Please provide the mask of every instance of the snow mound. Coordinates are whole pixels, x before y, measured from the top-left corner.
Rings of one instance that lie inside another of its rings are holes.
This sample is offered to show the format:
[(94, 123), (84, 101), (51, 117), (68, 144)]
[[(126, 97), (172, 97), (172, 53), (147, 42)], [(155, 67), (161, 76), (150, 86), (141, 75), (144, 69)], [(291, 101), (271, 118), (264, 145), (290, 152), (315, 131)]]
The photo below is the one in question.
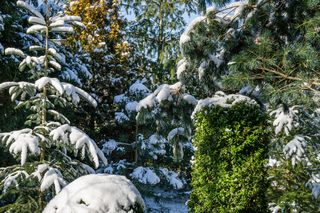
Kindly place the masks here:
[(71, 213), (73, 212), (82, 213), (86, 212), (105, 213), (144, 212), (145, 206), (144, 202), (139, 192), (136, 188), (127, 178), (123, 176), (99, 174), (90, 174), (92, 175), (83, 176), (77, 179), (68, 185), (56, 196), (51, 200), (42, 213)]
[(252, 99), (247, 96), (237, 94), (233, 94), (227, 95), (224, 93), (220, 91), (219, 91), (215, 93), (214, 97), (210, 98), (203, 99), (198, 101), (198, 103), (194, 110), (192, 114), (192, 117), (193, 119), (197, 112), (201, 111), (204, 107), (219, 106), (227, 108), (231, 107), (236, 104), (242, 102), (247, 102), (248, 104), (252, 104), (257, 105), (256, 101)]

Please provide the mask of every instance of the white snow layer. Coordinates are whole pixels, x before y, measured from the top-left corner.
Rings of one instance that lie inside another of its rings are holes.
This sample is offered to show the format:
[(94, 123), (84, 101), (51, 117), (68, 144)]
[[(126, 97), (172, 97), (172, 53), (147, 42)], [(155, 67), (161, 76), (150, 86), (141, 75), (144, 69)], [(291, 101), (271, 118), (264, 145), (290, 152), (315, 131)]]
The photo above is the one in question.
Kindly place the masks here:
[(312, 194), (315, 199), (319, 199), (318, 198), (320, 194), (320, 175), (319, 173), (317, 174), (312, 174), (310, 179), (309, 180), (306, 185), (308, 187), (312, 190)]
[(41, 176), (43, 172), (47, 170), (49, 167), (49, 165), (45, 163), (44, 164), (40, 164), (38, 165), (36, 170), (30, 175), (37, 178), (40, 182), (42, 178), (42, 176)]
[(115, 112), (115, 119), (117, 123), (121, 124), (130, 120), (126, 114), (122, 112)]
[(139, 192), (136, 188), (127, 178), (123, 176), (100, 174), (91, 174), (93, 175), (82, 176), (63, 188), (61, 192), (51, 200), (42, 213), (86, 213), (90, 212), (99, 213), (122, 213), (129, 212), (133, 213), (137, 211), (138, 208), (144, 211), (145, 205), (143, 200)]
[(248, 86), (244, 86), (243, 88), (240, 88), (242, 89), (238, 92), (242, 95), (251, 95), (255, 97), (259, 97), (261, 92), (261, 90), (259, 86), (257, 86), (254, 88), (250, 87), (252, 86), (246, 85)]
[(232, 106), (240, 102), (246, 102), (249, 104), (257, 104), (256, 101), (246, 96), (241, 95), (237, 94), (233, 94), (227, 95), (224, 93), (220, 91), (219, 91), (215, 93), (215, 94), (212, 98), (208, 98), (200, 100), (199, 100), (197, 105), (194, 110), (192, 114), (192, 118), (194, 118), (195, 114), (200, 111), (205, 107), (218, 106), (225, 107), (227, 108)]
[(182, 95), (183, 100), (189, 104), (192, 105), (196, 106), (198, 102), (198, 100), (193, 96), (189, 94), (186, 93)]
[(114, 97), (114, 102), (115, 104), (119, 104), (123, 102), (126, 102), (128, 99), (127, 95), (126, 97), (125, 94), (121, 94)]
[(177, 75), (177, 79), (181, 81), (183, 80), (183, 78), (188, 66), (188, 62), (187, 62), (186, 58), (181, 59), (179, 62), (178, 62), (176, 74)]
[(150, 90), (139, 80), (136, 81), (136, 82), (129, 87), (129, 90), (130, 94), (140, 94), (144, 95), (150, 92)]
[(162, 156), (163, 155), (166, 153), (165, 147), (167, 142), (165, 138), (162, 136), (157, 134), (153, 134), (146, 140), (142, 141), (141, 148), (143, 150), (147, 150), (149, 155), (155, 160), (159, 159), (158, 158), (158, 155)]
[(190, 34), (196, 25), (205, 20), (207, 18), (204, 16), (201, 16), (197, 17), (191, 21), (191, 22), (187, 27), (183, 34), (181, 35), (180, 40), (180, 46), (181, 46), (185, 43), (189, 41), (190, 41)]
[(280, 206), (276, 205), (277, 206), (271, 206), (270, 209), (271, 212), (274, 213), (282, 212), (282, 210)]
[(137, 106), (138, 106), (138, 102), (136, 101), (131, 101), (133, 102), (128, 102), (125, 107), (126, 111), (129, 113), (136, 112)]
[[(57, 169), (50, 167), (49, 166), (43, 177), (41, 182), (40, 189), (42, 191), (44, 191), (53, 185), (54, 185), (55, 189), (55, 193), (58, 194), (61, 190), (67, 183), (63, 178), (63, 177), (60, 171)], [(46, 166), (42, 166), (40, 169), (44, 169), (45, 167)], [(39, 170), (39, 166), (38, 169)]]
[(287, 143), (283, 149), (283, 152), (286, 158), (287, 159), (291, 158), (292, 166), (295, 166), (296, 162), (297, 161), (301, 161), (302, 158), (305, 152), (305, 149), (307, 145), (306, 142), (305, 137), (301, 135), (296, 135), (288, 144)]
[(3, 182), (3, 193), (7, 193), (6, 192), (11, 185), (14, 185), (18, 190), (19, 186), (17, 179), (20, 178), (28, 178), (29, 176), (27, 172), (23, 171), (17, 171), (15, 172), (14, 172), (6, 176), (4, 180), (1, 181), (2, 184)]
[(68, 83), (60, 82), (60, 80), (56, 78), (42, 77), (35, 82), (35, 84), (30, 83), (26, 82), (5, 82), (0, 84), (0, 90), (10, 88), (17, 86), (22, 89), (23, 88), (35, 88), (39, 90), (41, 90), (45, 87), (50, 85), (51, 86), (61, 95), (66, 95), (66, 96), (71, 98), (72, 101), (76, 106), (79, 102), (81, 97), (89, 103), (94, 107), (96, 107), (97, 103), (95, 99), (88, 94), (88, 93), (81, 89)]
[(205, 74), (206, 68), (207, 70), (208, 65), (207, 61), (203, 61), (198, 68), (198, 76), (199, 80), (202, 80)]
[(27, 57), (26, 56), (20, 49), (12, 48), (6, 48), (5, 51), (5, 55), (15, 55), (19, 56), (23, 58)]
[(178, 176), (179, 176), (178, 173), (174, 172), (175, 171), (170, 171), (166, 168), (160, 168), (161, 173), (166, 177), (166, 179), (169, 183), (171, 185), (175, 188), (173, 189), (182, 189), (184, 187), (184, 183), (182, 181)]
[(237, 1), (226, 4), (225, 6), (220, 9), (219, 8), (220, 12), (217, 13), (216, 16), (218, 18), (222, 21), (226, 23), (229, 23), (230, 21), (234, 21), (238, 19), (242, 14), (242, 13), (244, 9), (246, 5), (247, 7), (248, 1), (246, 0), (239, 0), (241, 1)]
[[(3, 54), (4, 52), (4, 48), (2, 44), (0, 42), (0, 54)], [(1, 26), (2, 26), (0, 23), (0, 28), (1, 30)]]
[(156, 103), (155, 100), (155, 96), (153, 93), (149, 95), (145, 98), (140, 101), (137, 106), (136, 111), (139, 111), (143, 109), (152, 108), (155, 104)]
[(99, 166), (99, 161), (98, 157), (102, 160), (103, 164), (108, 165), (107, 160), (104, 155), (102, 151), (101, 151), (93, 140), (86, 134), (79, 129), (75, 127), (66, 124), (61, 126), (60, 126), (50, 132), (50, 135), (54, 141), (58, 142), (67, 143), (70, 141), (71, 144), (74, 145), (74, 151), (76, 152), (79, 150), (81, 150), (83, 154), (86, 148), (89, 152), (91, 158), (94, 163), (96, 168), (100, 167)]
[(181, 127), (177, 128), (174, 129), (169, 132), (167, 137), (168, 141), (170, 141), (177, 135), (184, 135), (185, 133), (185, 129)]
[(271, 112), (270, 115), (275, 115), (275, 119), (273, 123), (273, 125), (275, 128), (275, 133), (276, 135), (280, 133), (283, 129), (285, 133), (288, 137), (290, 131), (291, 131), (294, 126), (294, 120), (296, 116), (296, 113), (298, 113), (298, 110), (295, 109), (295, 107), (290, 107), (286, 112), (283, 107), (281, 107)]
[[(31, 88), (35, 89), (34, 84), (26, 82), (5, 82), (0, 84), (0, 90), (8, 89), (9, 87), (9, 93), (10, 95), (14, 95), (15, 92), (12, 91), (15, 90), (18, 86), (18, 88), (26, 90), (26, 88)], [(16, 92), (18, 92), (17, 90)]]
[(97, 107), (97, 103), (95, 99), (86, 92), (83, 90), (79, 88), (74, 86), (71, 84), (66, 83), (62, 83), (64, 90), (65, 94), (73, 99), (72, 100), (72, 101), (76, 106), (80, 100), (80, 96), (81, 97), (84, 99), (94, 107)]
[(277, 167), (281, 165), (281, 162), (274, 158), (273, 159), (270, 155), (267, 165), (269, 167)]
[(33, 155), (37, 155), (40, 153), (39, 144), (39, 138), (33, 135), (32, 134), (32, 130), (30, 129), (21, 129), (23, 130), (14, 131), (7, 133), (1, 133), (0, 135), (0, 139), (6, 143), (6, 147), (10, 145), (9, 150), (13, 155), (18, 155), (19, 152), (20, 154), (21, 162), (20, 160), (21, 165), (24, 165), (26, 161), (28, 152)]
[(145, 98), (140, 101), (137, 106), (137, 111), (141, 111), (140, 110), (154, 107), (157, 103), (161, 104), (167, 101), (171, 102), (175, 99), (181, 98), (180, 99), (185, 101), (190, 104), (194, 105), (197, 100), (192, 96), (182, 92), (186, 89), (184, 89), (184, 85), (180, 82), (178, 82), (172, 85), (165, 84), (161, 85), (152, 93)]
[(149, 184), (154, 185), (160, 182), (160, 179), (154, 171), (147, 167), (143, 167), (141, 166), (134, 169), (133, 173), (130, 174), (131, 177), (136, 180), (140, 182), (141, 183), (145, 184)]
[(167, 100), (171, 102), (172, 100), (173, 102), (173, 98), (170, 91), (170, 86), (166, 84), (161, 85), (158, 89), (159, 91), (157, 95), (156, 96), (157, 103), (158, 102), (160, 103)]
[(109, 139), (111, 140), (107, 140), (103, 145), (102, 151), (107, 155), (109, 155), (118, 147), (118, 143), (113, 139)]
[(44, 18), (41, 13), (34, 8), (34, 7), (23, 1), (17, 1), (17, 5), (26, 9), (31, 12), (31, 13), (44, 20)]

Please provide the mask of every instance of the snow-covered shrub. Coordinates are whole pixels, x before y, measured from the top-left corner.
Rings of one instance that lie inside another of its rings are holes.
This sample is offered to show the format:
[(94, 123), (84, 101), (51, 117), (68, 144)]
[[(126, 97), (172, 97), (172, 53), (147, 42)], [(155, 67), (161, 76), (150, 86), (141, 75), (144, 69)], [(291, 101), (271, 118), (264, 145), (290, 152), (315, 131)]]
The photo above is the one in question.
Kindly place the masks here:
[(81, 177), (72, 182), (67, 186), (57, 195), (51, 200), (42, 213), (64, 213), (85, 212), (108, 213), (123, 213), (127, 212), (138, 213), (143, 213), (145, 209), (145, 204), (139, 192), (136, 188), (126, 177), (122, 176), (98, 174), (94, 174)]
[(194, 162), (192, 166), (192, 190), (188, 204), (191, 212), (267, 212), (266, 192), (267, 186), (265, 163), (267, 158), (267, 153), (268, 141), (266, 129), (266, 115), (257, 104), (244, 101), (247, 97), (239, 96), (240, 101), (230, 102), (224, 102), (229, 98), (225, 97), (215, 98), (216, 102), (208, 102), (206, 106), (202, 104), (201, 109), (196, 111), (194, 118), (196, 130), (193, 143), (196, 148)]

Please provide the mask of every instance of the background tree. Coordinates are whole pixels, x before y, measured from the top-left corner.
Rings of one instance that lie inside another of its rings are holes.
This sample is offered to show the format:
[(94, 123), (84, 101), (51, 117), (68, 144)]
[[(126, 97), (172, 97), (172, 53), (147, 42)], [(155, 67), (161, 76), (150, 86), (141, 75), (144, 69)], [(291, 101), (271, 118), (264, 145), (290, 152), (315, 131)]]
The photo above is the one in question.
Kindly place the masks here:
[[(89, 92), (95, 96), (99, 103), (98, 108), (94, 110), (89, 110), (85, 107), (78, 112), (76, 118), (80, 125), (86, 127), (88, 122), (90, 128), (86, 129), (100, 139), (104, 139), (107, 135), (111, 136), (115, 134), (116, 123), (114, 119), (115, 115), (115, 111), (113, 101), (114, 96), (122, 93), (127, 87), (131, 77), (134, 74), (130, 72), (128, 59), (129, 53), (128, 44), (124, 39), (122, 27), (123, 21), (119, 11), (119, 2), (116, 0), (101, 0), (97, 1), (82, 0), (78, 1), (71, 1), (68, 5), (67, 14), (81, 16), (83, 25), (75, 30), (79, 33), (75, 36), (70, 36), (68, 40), (71, 47), (77, 52), (79, 47), (87, 58), (87, 66), (92, 75), (90, 79), (85, 82), (84, 86)], [(78, 119), (80, 115), (85, 115), (85, 118)]]
[(194, 8), (192, 4), (187, 5), (185, 1), (162, 1), (164, 0), (156, 1), (124, 0), (122, 4), (130, 18), (129, 18), (126, 31), (131, 35), (127, 38), (131, 46), (135, 51), (133, 59), (136, 64), (137, 72), (141, 71), (147, 74), (148, 78), (151, 78), (153, 84), (159, 84), (169, 82), (175, 70), (175, 65), (176, 61), (179, 57), (179, 38), (185, 25), (184, 15), (188, 12), (194, 11)]

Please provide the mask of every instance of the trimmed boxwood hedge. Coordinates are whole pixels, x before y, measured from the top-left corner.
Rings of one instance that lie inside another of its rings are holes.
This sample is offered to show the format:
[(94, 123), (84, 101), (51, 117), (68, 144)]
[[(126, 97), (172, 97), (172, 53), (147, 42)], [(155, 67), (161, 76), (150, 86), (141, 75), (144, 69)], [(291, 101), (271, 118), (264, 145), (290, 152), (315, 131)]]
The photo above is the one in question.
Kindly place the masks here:
[(195, 156), (195, 161), (192, 168), (192, 190), (188, 204), (190, 211), (196, 213), (201, 212), (205, 213), (218, 212), (268, 212), (266, 197), (267, 184), (266, 179), (267, 175), (265, 166), (267, 154), (268, 136), (266, 129), (267, 125), (267, 116), (259, 106), (242, 102), (227, 108), (219, 106), (206, 107), (196, 114), (195, 119), (196, 132), (193, 142), (196, 149)]

